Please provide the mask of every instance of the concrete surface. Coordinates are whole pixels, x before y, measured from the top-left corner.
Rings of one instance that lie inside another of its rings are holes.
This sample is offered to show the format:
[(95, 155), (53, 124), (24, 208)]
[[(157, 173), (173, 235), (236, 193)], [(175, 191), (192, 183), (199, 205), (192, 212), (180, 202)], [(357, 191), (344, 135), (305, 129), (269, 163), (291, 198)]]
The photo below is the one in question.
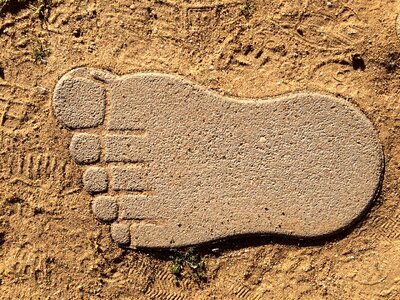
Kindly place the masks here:
[(101, 150), (100, 138), (97, 135), (84, 133), (77, 133), (72, 137), (70, 147), (70, 153), (72, 158), (79, 164), (89, 164), (98, 162), (100, 160)]
[(97, 197), (96, 197), (92, 204), (92, 210), (95, 215), (100, 221), (105, 222), (111, 222), (118, 218), (118, 205), (115, 200), (114, 197), (110, 196), (99, 196)]
[(104, 119), (105, 109), (105, 90), (100, 85), (88, 80), (81, 78), (78, 79), (73, 78), (61, 81), (60, 80), (54, 94), (54, 112), (56, 116), (64, 126), (72, 129), (96, 127), (102, 123)]
[(105, 168), (94, 167), (90, 167), (84, 172), (82, 180), (83, 182), (84, 189), (89, 192), (94, 193), (104, 192), (107, 190), (109, 181), (108, 178), (108, 174)]
[[(225, 97), (208, 91), (179, 77), (155, 73), (133, 74), (119, 77), (105, 71), (82, 68), (71, 71), (62, 77), (56, 87), (53, 100), (55, 115), (61, 124), (70, 129), (93, 127), (100, 139), (104, 155), (99, 161), (110, 179), (109, 195), (114, 201), (92, 204), (94, 215), (105, 222), (116, 219), (111, 228), (111, 235), (118, 244), (131, 248), (171, 248), (208, 242), (240, 235), (268, 235), (279, 234), (296, 237), (311, 238), (332, 234), (349, 226), (361, 217), (376, 196), (381, 182), (383, 167), (382, 149), (373, 125), (359, 109), (343, 99), (316, 93), (299, 93), (264, 99), (244, 99)], [(99, 192), (97, 178), (85, 172), (84, 185), (87, 190)], [(112, 211), (118, 206), (119, 214), (105, 213), (108, 202)], [(97, 153), (96, 146), (89, 146), (88, 153)], [(71, 156), (79, 162), (77, 155), (71, 150)]]

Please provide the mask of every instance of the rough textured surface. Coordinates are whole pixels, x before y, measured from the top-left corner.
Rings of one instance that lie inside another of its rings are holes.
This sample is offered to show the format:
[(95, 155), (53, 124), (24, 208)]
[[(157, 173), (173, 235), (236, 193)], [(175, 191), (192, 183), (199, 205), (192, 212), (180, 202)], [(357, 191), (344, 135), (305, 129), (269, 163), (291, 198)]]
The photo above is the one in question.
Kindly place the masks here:
[(108, 177), (107, 170), (103, 168), (95, 167), (91, 167), (87, 169), (83, 175), (83, 181), (84, 189), (89, 192), (95, 193), (102, 192), (106, 191), (108, 187), (108, 181), (109, 183)]
[(130, 226), (127, 224), (112, 224), (111, 227), (111, 236), (114, 241), (118, 244), (122, 246), (129, 246), (130, 242)]
[(69, 147), (71, 156), (77, 163), (82, 164), (88, 164), (97, 162), (100, 160), (101, 150), (101, 145), (99, 136), (92, 134), (82, 133), (78, 133), (73, 136), (71, 141), (70, 148)]
[(148, 141), (145, 136), (140, 137), (129, 135), (116, 134), (112, 135), (106, 135), (104, 139), (105, 141), (105, 161), (108, 162), (141, 162), (148, 154), (148, 150), (149, 146)]
[(149, 181), (148, 176), (148, 170), (142, 167), (125, 167), (115, 166), (111, 168), (111, 172), (113, 180), (113, 184), (112, 188), (116, 191), (144, 191), (149, 190), (148, 181)]
[[(59, 89), (71, 88), (62, 81), (87, 82), (96, 71), (96, 78), (101, 78), (109, 92), (107, 121), (101, 134), (105, 136), (105, 163), (124, 164), (111, 167), (111, 182), (114, 191), (131, 191), (142, 195), (113, 195), (123, 211), (118, 220), (131, 223), (130, 247), (156, 248), (175, 247), (203, 243), (238, 235), (259, 234), (280, 234), (305, 238), (327, 235), (347, 227), (360, 217), (375, 197), (380, 183), (382, 168), (382, 150), (373, 126), (361, 111), (343, 99), (316, 93), (301, 93), (266, 99), (243, 99), (224, 97), (207, 91), (178, 77), (153, 73), (128, 75), (120, 77), (99, 70), (77, 69), (65, 75), (57, 85), (54, 102), (59, 101), (58, 95), (76, 95), (78, 91), (65, 92)], [(90, 168), (83, 177), (86, 190), (99, 192), (105, 190), (104, 179)], [(119, 230), (115, 240), (120, 240), (124, 231)]]
[(94, 127), (99, 125), (103, 122), (105, 110), (105, 91), (99, 84), (80, 78), (82, 79), (66, 79), (59, 83), (59, 84), (54, 95), (54, 111), (59, 121), (67, 127), (73, 129)]
[(110, 196), (99, 196), (94, 199), (94, 200), (92, 204), (92, 210), (97, 219), (104, 222), (110, 222), (115, 220), (118, 216), (118, 206), (114, 198)]

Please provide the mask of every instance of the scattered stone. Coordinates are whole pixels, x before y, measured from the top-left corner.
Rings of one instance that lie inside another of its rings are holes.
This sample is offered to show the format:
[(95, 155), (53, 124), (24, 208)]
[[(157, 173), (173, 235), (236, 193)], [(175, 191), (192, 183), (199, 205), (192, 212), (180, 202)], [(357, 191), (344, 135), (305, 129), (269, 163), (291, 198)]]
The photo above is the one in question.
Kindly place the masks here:
[(49, 93), (48, 89), (45, 88), (41, 86), (36, 86), (35, 88), (35, 92), (39, 95), (44, 96), (48, 94)]
[(84, 189), (89, 192), (94, 193), (104, 192), (107, 190), (108, 186), (108, 176), (107, 172), (104, 168), (94, 167), (89, 167), (85, 172), (83, 176), (83, 179)]
[[(83, 94), (83, 103), (92, 103), (91, 97), (109, 94), (106, 123), (97, 129), (104, 140), (104, 158), (96, 156), (102, 168), (88, 168), (83, 177), (85, 189), (91, 192), (103, 192), (107, 190), (109, 173), (111, 186), (107, 202), (94, 202), (93, 211), (97, 218), (117, 220), (111, 227), (112, 238), (119, 244), (132, 248), (171, 248), (204, 243), (240, 235), (282, 235), (304, 238), (322, 237), (337, 232), (351, 225), (363, 215), (376, 197), (381, 183), (383, 167), (382, 148), (373, 125), (359, 109), (343, 99), (319, 93), (299, 93), (264, 99), (241, 99), (225, 97), (206, 90), (179, 77), (154, 73), (136, 74), (119, 77), (104, 71), (81, 68), (72, 71), (62, 77), (56, 88), (54, 99), (56, 114), (61, 123), (70, 128), (81, 128), (88, 125), (86, 119), (73, 115), (71, 111), (80, 111), (91, 120), (90, 125), (99, 126), (104, 118), (104, 104), (98, 111), (88, 104), (89, 113), (79, 101), (68, 100), (68, 107), (58, 104), (62, 99)], [(89, 87), (97, 86), (97, 81), (90, 76), (95, 72), (103, 79), (100, 93), (88, 93)], [(95, 145), (87, 148), (92, 158)], [(70, 146), (76, 152), (84, 146)]]
[(70, 148), (70, 153), (73, 159), (79, 164), (89, 164), (98, 162), (100, 159), (101, 151), (101, 147), (100, 140), (99, 136), (92, 134), (80, 133), (76, 133), (73, 137), (71, 141)]

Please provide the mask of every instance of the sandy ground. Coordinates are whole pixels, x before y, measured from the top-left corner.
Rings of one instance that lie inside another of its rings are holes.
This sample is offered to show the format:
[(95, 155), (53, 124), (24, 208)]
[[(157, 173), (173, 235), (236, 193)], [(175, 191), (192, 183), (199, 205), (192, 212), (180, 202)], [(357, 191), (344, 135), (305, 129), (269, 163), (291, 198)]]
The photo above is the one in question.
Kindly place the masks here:
[[(330, 1), (321, 0), (219, 1), (107, 1), (52, 0), (4, 6), (0, 18), (0, 179), (0, 299), (400, 299), (400, 211), (399, 207), (400, 143), (399, 133), (400, 119), (400, 41), (396, 33), (396, 19), (400, 3), (394, 0)], [(81, 189), (82, 169), (70, 161), (68, 150), (71, 133), (59, 126), (52, 113), (51, 98), (55, 84), (62, 74), (80, 65), (107, 69), (117, 74), (154, 70), (182, 75), (208, 88), (224, 94), (247, 97), (264, 97), (302, 90), (326, 92), (349, 99), (363, 110), (376, 126), (385, 151), (386, 169), (381, 195), (363, 221), (345, 234), (330, 240), (308, 243), (267, 238), (254, 238), (217, 244), (198, 250), (207, 266), (207, 280), (201, 283), (186, 275), (178, 287), (170, 270), (172, 265), (168, 253), (146, 253), (121, 250), (110, 241), (108, 226), (97, 223), (90, 210), (91, 197)]]

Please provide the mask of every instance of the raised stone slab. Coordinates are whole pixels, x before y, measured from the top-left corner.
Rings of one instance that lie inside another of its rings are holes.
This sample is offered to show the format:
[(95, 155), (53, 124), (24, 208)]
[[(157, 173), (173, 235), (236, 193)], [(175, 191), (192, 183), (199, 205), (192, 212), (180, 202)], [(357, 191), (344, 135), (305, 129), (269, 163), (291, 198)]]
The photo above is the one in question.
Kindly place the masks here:
[(179, 77), (155, 73), (148, 73), (119, 76), (100, 70), (81, 68), (69, 72), (60, 79), (54, 93), (54, 114), (61, 124), (74, 132), (70, 148), (72, 158), (79, 164), (90, 164), (83, 175), (84, 188), (94, 196), (92, 206), (94, 214), (100, 221), (112, 222), (111, 235), (118, 244), (132, 248), (169, 248), (204, 243), (240, 235), (268, 235), (276, 234), (305, 238), (312, 238), (332, 234), (349, 226), (363, 214), (377, 194), (382, 176), (383, 162), (382, 150), (374, 127), (361, 111), (345, 100), (327, 95), (315, 93), (299, 93), (264, 99), (242, 99), (219, 96)]

